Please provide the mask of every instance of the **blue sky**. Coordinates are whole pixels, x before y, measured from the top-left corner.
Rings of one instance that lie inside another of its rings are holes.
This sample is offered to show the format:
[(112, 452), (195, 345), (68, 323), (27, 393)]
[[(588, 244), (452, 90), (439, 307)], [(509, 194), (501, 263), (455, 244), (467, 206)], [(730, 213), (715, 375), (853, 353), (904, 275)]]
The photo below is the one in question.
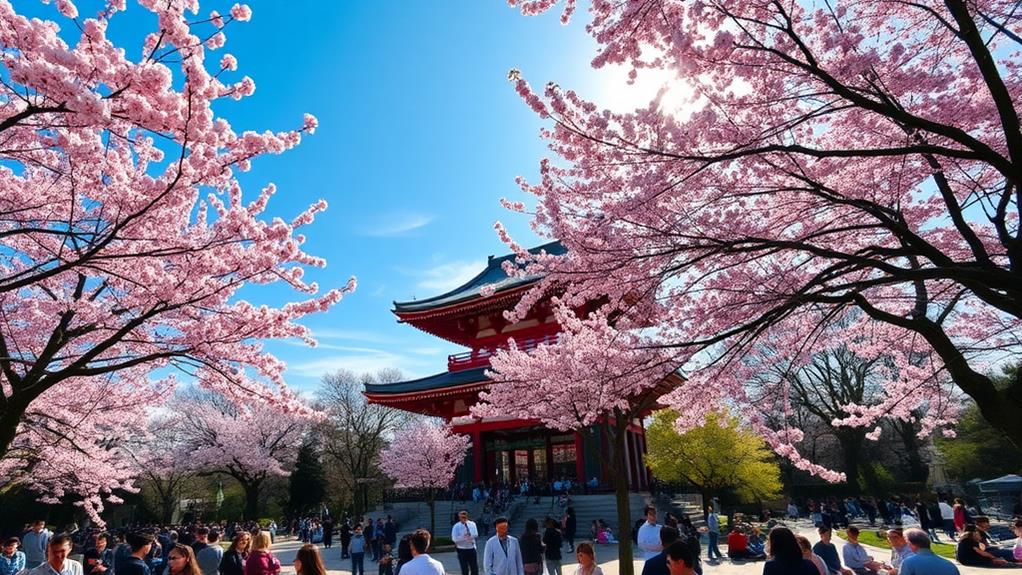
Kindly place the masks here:
[[(554, 13), (526, 19), (500, 0), (302, 1), (254, 0), (252, 22), (229, 25), (227, 45), (208, 59), (216, 63), (223, 51), (236, 55), (240, 68), (228, 82), (249, 74), (258, 86), (253, 97), (224, 103), (216, 110), (237, 129), (283, 129), (300, 126), (304, 111), (318, 116), (320, 128), (291, 153), (259, 159), (241, 179), (248, 198), (270, 181), (279, 187), (268, 214), (289, 218), (320, 197), (331, 205), (306, 232), (308, 252), (328, 258), (328, 267), (308, 274), (323, 287), (341, 286), (351, 274), (359, 277), (359, 290), (329, 312), (306, 320), (321, 342), (315, 350), (289, 342), (269, 342), (267, 347), (287, 363), (289, 384), (311, 391), (324, 373), (340, 368), (364, 371), (396, 366), (412, 378), (446, 370), (446, 355), (463, 349), (396, 322), (390, 311), (392, 301), (428, 297), (454, 287), (481, 270), (488, 255), (507, 252), (491, 228), (501, 219), (524, 245), (542, 242), (529, 230), (527, 217), (506, 212), (497, 201), (503, 196), (524, 200), (514, 181), (515, 175), (533, 176), (546, 150), (538, 135), (541, 122), (522, 102), (507, 79), (508, 69), (518, 67), (535, 87), (552, 80), (616, 109), (645, 105), (656, 89), (656, 78), (622, 89), (623, 70), (594, 71), (588, 66), (596, 45), (584, 32), (584, 13), (565, 28)], [(153, 29), (150, 15), (129, 1), (129, 11), (114, 18), (109, 35), (137, 59), (140, 33)], [(295, 297), (286, 289), (260, 288), (243, 291), (243, 297), (257, 303), (280, 304)], [(18, 11), (54, 18), (69, 32), (69, 23), (37, 0), (14, 0)], [(100, 2), (81, 0), (77, 5), (82, 16), (95, 13)], [(232, 3), (203, 2), (201, 15), (215, 8), (225, 14)]]

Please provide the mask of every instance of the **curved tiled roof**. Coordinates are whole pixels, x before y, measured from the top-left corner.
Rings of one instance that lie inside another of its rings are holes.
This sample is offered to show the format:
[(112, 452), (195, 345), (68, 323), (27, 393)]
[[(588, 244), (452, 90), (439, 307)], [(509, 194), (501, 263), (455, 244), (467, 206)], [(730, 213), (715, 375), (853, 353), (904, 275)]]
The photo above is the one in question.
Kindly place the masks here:
[(365, 394), (380, 394), (385, 395), (421, 392), (452, 387), (462, 385), (489, 381), (484, 372), (490, 368), (482, 367), (451, 372), (445, 372), (419, 379), (392, 383), (365, 384)]
[[(509, 278), (503, 269), (502, 264), (506, 261), (513, 261), (516, 254), (509, 254), (499, 257), (490, 257), (484, 270), (463, 285), (443, 294), (424, 299), (404, 302), (394, 302), (394, 314), (422, 312), (483, 297), (481, 291), (484, 286), (491, 285), (495, 287), (495, 294), (532, 283), (539, 279), (538, 275), (519, 278)], [(529, 252), (535, 254), (545, 251), (549, 254), (562, 255), (567, 251), (559, 241), (555, 241), (530, 249)]]

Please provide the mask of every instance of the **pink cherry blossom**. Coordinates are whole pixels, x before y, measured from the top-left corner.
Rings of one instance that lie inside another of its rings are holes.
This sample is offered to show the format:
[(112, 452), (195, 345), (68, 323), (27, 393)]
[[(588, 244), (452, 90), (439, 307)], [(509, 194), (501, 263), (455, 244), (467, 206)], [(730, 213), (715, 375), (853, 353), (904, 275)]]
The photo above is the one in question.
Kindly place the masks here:
[[(77, 19), (61, 32), (56, 22), (20, 15), (10, 2), (0, 1), (0, 42), (4, 46), (1, 127), (5, 143), (0, 155), (0, 234), (5, 257), (0, 260), (0, 368), (0, 490), (18, 483), (40, 491), (45, 498), (78, 497), (94, 519), (118, 489), (132, 490), (130, 465), (122, 447), (144, 427), (146, 408), (158, 409), (170, 383), (150, 382), (154, 370), (182, 372), (199, 385), (254, 411), (266, 407), (292, 414), (306, 411), (285, 386), (284, 364), (263, 348), (263, 340), (293, 338), (312, 344), (311, 332), (298, 322), (307, 315), (327, 310), (353, 289), (356, 282), (322, 288), (304, 278), (306, 269), (325, 266), (324, 259), (305, 252), (301, 240), (326, 202), (290, 214), (270, 212), (275, 187), (264, 181), (261, 192), (244, 190), (236, 176), (257, 161), (295, 148), (310, 127), (308, 118), (291, 130), (238, 133), (215, 109), (219, 99), (252, 95), (256, 85), (250, 77), (230, 85), (219, 80), (220, 72), (238, 66), (232, 56), (207, 62), (206, 40), (221, 46), (236, 24), (252, 15), (247, 6), (234, 6), (230, 18), (194, 22), (198, 2), (139, 2), (155, 29), (122, 33), (123, 2), (114, 1), (96, 17), (79, 18), (73, 2), (60, 0), (53, 14)], [(283, 284), (297, 301), (271, 306), (243, 299), (241, 289), (253, 285)], [(115, 37), (139, 37), (139, 46), (119, 46), (110, 40)]]
[[(572, 370), (595, 370), (583, 358), (614, 375), (646, 369), (653, 349), (686, 373), (688, 380), (664, 399), (683, 414), (681, 426), (712, 409), (734, 411), (798, 468), (835, 481), (841, 477), (802, 458), (778, 369), (797, 370), (818, 352), (843, 345), (863, 357), (884, 358), (883, 393), (875, 404), (842, 406), (848, 415), (833, 423), (867, 428), (875, 439), (881, 419), (919, 420), (923, 434), (950, 433), (964, 395), (975, 401), (991, 424), (1022, 445), (1022, 374), (1006, 389), (996, 387), (989, 375), (1022, 352), (1017, 334), (1022, 330), (1022, 246), (1019, 242), (1022, 139), (1017, 110), (1022, 81), (1019, 51), (1020, 22), (1009, 1), (947, 2), (932, 5), (879, 2), (824, 3), (686, 2), (679, 0), (616, 3), (600, 0), (590, 3), (586, 28), (599, 45), (593, 67), (624, 65), (632, 78), (661, 69), (693, 95), (680, 110), (668, 109), (660, 97), (629, 112), (608, 112), (569, 88), (551, 84), (536, 90), (518, 69), (508, 75), (514, 89), (546, 125), (539, 133), (551, 150), (534, 181), (517, 180), (532, 202), (506, 202), (511, 211), (531, 213), (534, 230), (567, 246), (566, 256), (527, 258), (501, 225), (496, 231), (527, 267), (509, 266), (509, 273), (546, 275), (511, 315), (515, 317), (554, 292), (564, 315), (591, 302), (606, 302), (603, 322), (569, 324), (562, 351), (510, 352), (493, 360), (498, 380), (486, 409), (540, 414), (540, 391), (529, 402), (501, 389), (505, 382), (530, 383), (585, 415), (589, 401), (612, 405), (616, 399), (561, 397), (556, 385), (572, 385)], [(556, 0), (512, 0), (508, 2), (530, 16), (558, 7)], [(609, 341), (620, 345), (600, 364), (594, 348)], [(758, 380), (775, 393), (751, 397), (748, 385)], [(614, 340), (604, 322), (627, 337)]]
[(242, 22), (249, 21), (252, 15), (252, 9), (246, 4), (234, 4), (230, 10), (231, 15), (234, 19)]

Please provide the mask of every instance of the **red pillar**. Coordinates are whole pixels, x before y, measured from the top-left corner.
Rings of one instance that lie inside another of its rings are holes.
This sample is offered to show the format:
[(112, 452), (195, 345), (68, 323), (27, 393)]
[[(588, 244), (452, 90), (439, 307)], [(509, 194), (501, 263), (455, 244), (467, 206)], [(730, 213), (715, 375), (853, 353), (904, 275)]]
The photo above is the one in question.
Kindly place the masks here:
[(483, 460), (484, 454), (481, 439), (481, 433), (478, 431), (473, 431), (471, 435), (473, 448), (473, 458), (474, 468), (473, 475), (475, 484), (483, 481)]
[(574, 435), (574, 439), (576, 459), (576, 471), (578, 482), (584, 485), (586, 480), (585, 475), (584, 448), (584, 439), (580, 432), (576, 431)]

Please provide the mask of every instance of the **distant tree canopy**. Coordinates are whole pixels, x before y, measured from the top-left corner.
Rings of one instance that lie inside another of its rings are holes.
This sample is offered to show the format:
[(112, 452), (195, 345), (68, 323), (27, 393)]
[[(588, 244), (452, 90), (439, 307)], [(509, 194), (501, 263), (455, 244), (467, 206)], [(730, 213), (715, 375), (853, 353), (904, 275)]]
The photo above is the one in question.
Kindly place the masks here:
[(708, 415), (703, 424), (682, 434), (678, 433), (675, 426), (678, 415), (674, 410), (662, 410), (653, 414), (653, 420), (647, 431), (648, 452), (645, 461), (656, 477), (668, 482), (683, 481), (693, 485), (703, 496), (705, 502), (724, 491), (733, 491), (743, 503), (779, 497), (782, 487), (777, 457), (760, 437), (752, 432), (741, 429), (736, 418), (716, 413)]
[[(985, 419), (975, 403), (970, 402), (964, 411), (956, 427), (956, 438), (938, 438), (935, 443), (940, 455), (944, 458), (945, 470), (949, 478), (963, 482), (975, 479), (992, 479), (1006, 474), (1022, 472), (1022, 449), (1016, 447), (1002, 431), (992, 426)], [(1008, 387), (1017, 379), (1021, 365), (1016, 364), (1003, 368), (1002, 374), (991, 378), (996, 386), (1002, 390)]]

